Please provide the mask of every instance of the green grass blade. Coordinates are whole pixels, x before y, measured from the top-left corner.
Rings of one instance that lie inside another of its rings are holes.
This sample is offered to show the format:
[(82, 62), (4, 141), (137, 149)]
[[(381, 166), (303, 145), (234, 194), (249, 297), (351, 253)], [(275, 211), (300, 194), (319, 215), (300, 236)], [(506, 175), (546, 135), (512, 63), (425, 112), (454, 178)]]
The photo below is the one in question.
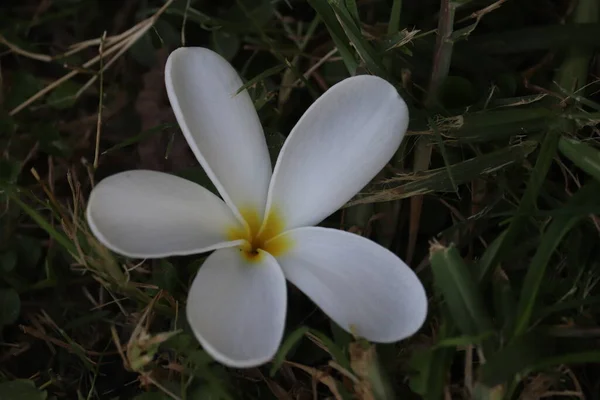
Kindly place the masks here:
[(487, 386), (492, 387), (506, 382), (512, 379), (516, 374), (529, 368), (543, 358), (546, 354), (552, 354), (553, 348), (553, 341), (546, 337), (539, 334), (531, 334), (520, 337), (502, 349), (488, 357), (487, 361), (480, 369), (480, 381)]
[(165, 123), (156, 126), (152, 128), (146, 130), (132, 137), (127, 139), (108, 149), (102, 152), (103, 155), (111, 152), (116, 150), (124, 148), (139, 142), (158, 133), (162, 132), (166, 129), (176, 128), (178, 125), (171, 123)]
[(343, 6), (334, 0), (329, 0), (330, 3), (345, 33), (352, 44), (370, 72), (387, 80), (388, 75), (383, 65), (383, 61), (380, 56), (371, 45), (370, 43), (366, 41), (362, 33), (353, 21), (351, 13)]
[[(455, 186), (467, 183), (479, 177), (498, 172), (504, 168), (521, 161), (536, 148), (537, 142), (527, 141), (520, 144), (509, 147), (487, 154), (454, 164), (447, 167), (430, 170), (424, 173), (417, 173), (387, 180), (383, 183), (376, 183), (367, 187), (345, 206), (350, 206), (358, 204), (372, 203), (396, 200), (407, 198), (417, 195), (435, 192), (455, 192)], [(448, 177), (452, 175), (453, 181)]]
[[(411, 375), (409, 384), (412, 391), (416, 393), (426, 400), (437, 400), (442, 398), (447, 382), (448, 376), (447, 372), (451, 366), (453, 358), (456, 352), (455, 347), (445, 347), (435, 348), (432, 347), (415, 350), (409, 362), (410, 371), (414, 371)], [(454, 334), (454, 328), (450, 328), (448, 321), (443, 319), (437, 332), (439, 340), (442, 341), (450, 335)]]
[(342, 27), (338, 21), (335, 14), (329, 5), (326, 0), (307, 0), (310, 5), (317, 13), (323, 21), (327, 28), (350, 75), (355, 75), (358, 65), (354, 51), (350, 45)]
[(71, 253), (76, 254), (77, 250), (74, 244), (69, 240), (67, 236), (58, 231), (39, 213), (21, 200), (14, 192), (8, 192), (11, 199), (43, 229), (49, 234), (49, 236)]
[(309, 333), (313, 335), (320, 340), (327, 349), (334, 359), (344, 368), (349, 371), (351, 371), (350, 361), (341, 348), (337, 345), (326, 335), (319, 331), (314, 329), (310, 329)]
[[(532, 260), (523, 284), (517, 310), (517, 317), (514, 334), (516, 336), (523, 334), (528, 328), (548, 264), (555, 250), (566, 234), (579, 222), (587, 216), (584, 212), (578, 215), (563, 216), (555, 218), (543, 235), (537, 251)], [(567, 202), (566, 206), (580, 206), (597, 203), (600, 190), (600, 184), (596, 182), (592, 182), (581, 189)]]
[(236, 95), (262, 81), (266, 78), (276, 74), (286, 68), (286, 65), (278, 65), (268, 69), (264, 71), (248, 81), (244, 84), (236, 91)]
[(497, 248), (487, 251), (494, 251), (491, 254), (483, 257), (480, 264), (480, 269), (487, 273), (492, 271), (494, 267), (504, 255), (509, 253), (527, 219), (530, 212), (535, 209), (535, 203), (557, 150), (559, 137), (558, 133), (554, 131), (550, 131), (545, 136), (535, 165), (528, 182), (526, 190), (522, 197), (518, 207), (517, 212), (499, 243)]
[(562, 137), (559, 142), (559, 149), (561, 153), (572, 161), (577, 166), (600, 182), (600, 151), (580, 141), (570, 138)]
[(453, 187), (454, 191), (458, 194), (458, 187), (454, 179), (454, 177), (450, 168), (450, 164), (447, 151), (446, 152), (446, 147), (443, 139), (433, 120), (429, 119), (429, 123), (436, 137), (437, 143), (435, 143), (439, 146), (446, 170), (447, 170), (449, 179)]
[(345, 8), (349, 11), (350, 15), (351, 16), (354, 23), (355, 27), (358, 27), (360, 30), (360, 19), (356, 0), (344, 0)]
[[(545, 130), (557, 119), (557, 115), (545, 107), (537, 107), (533, 108), (519, 108), (503, 110), (478, 112), (479, 113), (466, 114), (462, 119), (462, 124), (457, 128), (444, 129), (445, 121), (442, 119), (440, 130), (449, 136), (463, 142), (486, 142), (492, 140), (506, 139), (514, 135), (521, 135), (529, 133), (533, 133)], [(451, 126), (455, 124), (451, 122), (447, 125)]]
[(273, 360), (273, 364), (270, 370), (271, 377), (273, 377), (281, 366), (285, 360), (286, 355), (290, 352), (293, 347), (300, 341), (309, 330), (309, 328), (305, 326), (300, 327), (289, 334), (280, 346)]
[(484, 302), (478, 289), (477, 283), (455, 247), (444, 247), (438, 244), (432, 244), (430, 251), (431, 266), (435, 283), (442, 294), (455, 323), (463, 334), (473, 336), (478, 336), (486, 333), (492, 329), (491, 321), (487, 312), (483, 306)]
[(479, 281), (484, 281), (495, 267), (496, 267), (495, 260), (499, 259), (499, 255), (498, 252), (503, 241), (508, 231), (504, 231), (494, 239), (492, 243), (486, 249), (478, 263), (479, 266), (478, 271), (478, 277)]
[(402, 8), (402, 0), (393, 0), (392, 9), (391, 7), (390, 16), (387, 33), (390, 35), (395, 33), (399, 31), (400, 23), (400, 19)]

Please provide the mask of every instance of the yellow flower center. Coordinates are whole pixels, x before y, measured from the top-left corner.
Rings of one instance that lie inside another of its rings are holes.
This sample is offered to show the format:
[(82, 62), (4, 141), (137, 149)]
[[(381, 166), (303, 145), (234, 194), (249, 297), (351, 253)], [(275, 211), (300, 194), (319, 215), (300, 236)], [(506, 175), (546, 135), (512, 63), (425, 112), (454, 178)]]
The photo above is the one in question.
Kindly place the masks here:
[(292, 245), (291, 240), (285, 235), (280, 235), (283, 231), (284, 227), (284, 223), (280, 213), (273, 207), (263, 222), (260, 220), (258, 212), (252, 208), (243, 208), (239, 210), (246, 223), (245, 228), (240, 228), (236, 227), (229, 229), (227, 234), (229, 240), (244, 240), (244, 242), (240, 247), (240, 251), (247, 260), (252, 262), (256, 262), (262, 259), (265, 251), (276, 257), (286, 252)]

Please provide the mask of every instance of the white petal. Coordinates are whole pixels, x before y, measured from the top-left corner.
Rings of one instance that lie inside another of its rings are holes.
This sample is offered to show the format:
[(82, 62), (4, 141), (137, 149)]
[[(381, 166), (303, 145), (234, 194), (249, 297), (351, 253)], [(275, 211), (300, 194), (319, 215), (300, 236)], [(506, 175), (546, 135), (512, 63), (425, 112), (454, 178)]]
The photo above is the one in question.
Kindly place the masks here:
[(291, 132), (283, 147), (276, 164), (269, 192), (267, 207), (277, 209), (284, 218), (286, 229), (317, 224), (338, 209), (369, 182), (386, 164), (398, 148), (408, 126), (408, 111), (406, 105), (393, 86), (383, 79), (372, 76), (357, 76), (343, 81), (332, 87), (308, 109)]
[(271, 163), (263, 131), (255, 109), (247, 91), (235, 94), (243, 84), (236, 71), (228, 62), (215, 52), (202, 48), (179, 48), (170, 54), (165, 68), (165, 78), (167, 91), (174, 113), (190, 147), (225, 201), (236, 211), (247, 209), (257, 210), (261, 216), (264, 211), (268, 187), (271, 175)]
[(194, 333), (206, 351), (218, 361), (228, 366), (242, 368), (257, 366), (270, 360), (276, 352), (281, 341), (284, 329), (287, 299), (285, 278), (276, 260), (265, 251), (260, 254), (260, 259), (249, 262), (242, 254), (238, 248), (228, 248), (219, 250), (210, 255), (201, 267), (190, 289), (187, 304), (187, 317)]
[(164, 173), (145, 170), (135, 170), (116, 174), (101, 181), (93, 190), (88, 201), (87, 214), (88, 222), (93, 233), (102, 243), (115, 252), (131, 257), (140, 258), (157, 258), (175, 255), (193, 254), (238, 244), (227, 239), (227, 231), (240, 226), (232, 212), (223, 201), (206, 189), (188, 180)]
[(427, 312), (427, 298), (423, 286), (413, 271), (401, 260), (391, 252), (366, 238), (350, 233), (333, 229), (317, 227), (303, 227), (285, 233), (293, 243), (292, 249), (277, 259), (287, 278), (308, 296), (334, 321), (343, 328), (369, 340), (377, 342), (393, 342), (407, 337), (413, 334), (423, 325)]

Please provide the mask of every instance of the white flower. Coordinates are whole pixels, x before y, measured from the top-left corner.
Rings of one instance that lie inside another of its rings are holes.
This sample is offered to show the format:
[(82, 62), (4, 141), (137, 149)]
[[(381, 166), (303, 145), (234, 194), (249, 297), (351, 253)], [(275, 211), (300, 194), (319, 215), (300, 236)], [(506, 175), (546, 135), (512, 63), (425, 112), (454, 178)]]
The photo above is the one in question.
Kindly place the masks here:
[(343, 328), (374, 342), (393, 342), (410, 336), (422, 326), (427, 312), (427, 299), (423, 286), (410, 268), (390, 251), (367, 239), (347, 232), (314, 226), (341, 207), (382, 169), (399, 147), (408, 124), (408, 108), (393, 86), (379, 77), (359, 76), (347, 79), (332, 87), (307, 110), (287, 138), (273, 172), (261, 124), (247, 91), (234, 95), (243, 84), (233, 67), (213, 51), (201, 48), (180, 48), (171, 54), (166, 65), (165, 80), (170, 101), (180, 126), (193, 152), (219, 192), (223, 200), (197, 184), (169, 174), (144, 170), (119, 173), (100, 182), (91, 193), (87, 210), (90, 227), (100, 241), (115, 252), (135, 258), (153, 258), (200, 253), (215, 250), (204, 262), (191, 286), (187, 303), (187, 318), (200, 343), (217, 360), (231, 367), (251, 367), (267, 362), (274, 356), (283, 336), (287, 304), (286, 279), (303, 291), (333, 320)]

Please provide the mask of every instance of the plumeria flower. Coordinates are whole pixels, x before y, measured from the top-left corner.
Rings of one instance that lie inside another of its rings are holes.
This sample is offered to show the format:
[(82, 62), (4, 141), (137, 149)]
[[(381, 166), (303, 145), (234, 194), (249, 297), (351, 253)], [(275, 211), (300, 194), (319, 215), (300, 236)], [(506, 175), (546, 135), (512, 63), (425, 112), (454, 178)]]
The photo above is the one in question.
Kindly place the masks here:
[(375, 342), (394, 342), (412, 335), (422, 326), (427, 312), (427, 299), (423, 286), (412, 270), (393, 253), (366, 238), (344, 231), (314, 226), (341, 207), (379, 172), (398, 149), (408, 125), (408, 108), (392, 85), (377, 76), (358, 76), (344, 80), (331, 88), (308, 109), (288, 136), (273, 171), (262, 127), (247, 90), (235, 94), (244, 85), (233, 67), (213, 51), (201, 48), (179, 48), (168, 57), (165, 74), (166, 86), (171, 105), (188, 144), (218, 191), (221, 198), (195, 183), (169, 174), (145, 170), (126, 171), (104, 179), (91, 192), (86, 217), (95, 236), (112, 251), (134, 258), (157, 258), (215, 251), (206, 258), (190, 287), (186, 311), (191, 328), (204, 349), (219, 362), (232, 367), (252, 367), (269, 361), (276, 353), (284, 332), (287, 299), (286, 278), (306, 294), (338, 325), (354, 334)]

